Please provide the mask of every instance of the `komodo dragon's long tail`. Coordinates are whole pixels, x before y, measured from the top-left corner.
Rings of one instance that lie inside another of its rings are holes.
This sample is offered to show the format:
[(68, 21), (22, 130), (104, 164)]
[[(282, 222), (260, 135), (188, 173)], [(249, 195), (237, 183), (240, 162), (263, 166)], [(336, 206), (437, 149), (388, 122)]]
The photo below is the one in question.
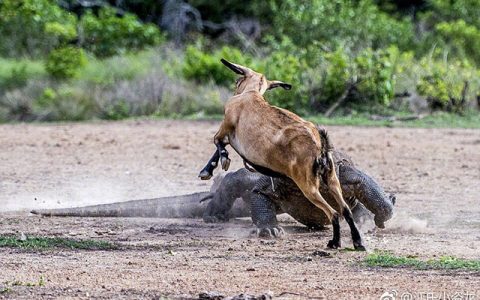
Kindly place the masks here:
[[(81, 207), (56, 209), (43, 209), (30, 211), (33, 214), (45, 216), (80, 217), (127, 217), (180, 218), (201, 218), (209, 202), (200, 200), (211, 198), (211, 192), (200, 192), (186, 195), (158, 198), (153, 199), (137, 200)], [(243, 201), (237, 201), (239, 204), (234, 206), (232, 212), (235, 217), (242, 217), (249, 216), (249, 210), (246, 205), (243, 205)]]

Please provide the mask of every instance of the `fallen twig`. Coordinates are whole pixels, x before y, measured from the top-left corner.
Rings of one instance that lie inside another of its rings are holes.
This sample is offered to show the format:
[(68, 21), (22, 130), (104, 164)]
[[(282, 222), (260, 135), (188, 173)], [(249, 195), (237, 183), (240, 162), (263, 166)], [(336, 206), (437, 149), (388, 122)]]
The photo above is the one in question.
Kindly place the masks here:
[(349, 83), (347, 87), (340, 97), (331, 105), (325, 113), (324, 116), (326, 117), (330, 117), (333, 112), (346, 100), (348, 95), (349, 95), (351, 90), (357, 85), (358, 81), (354, 82)]
[(423, 114), (417, 114), (419, 115), (400, 116), (388, 116), (376, 115), (372, 115), (368, 118), (371, 120), (376, 121), (387, 121), (391, 122), (398, 121), (408, 121), (422, 119), (427, 115)]

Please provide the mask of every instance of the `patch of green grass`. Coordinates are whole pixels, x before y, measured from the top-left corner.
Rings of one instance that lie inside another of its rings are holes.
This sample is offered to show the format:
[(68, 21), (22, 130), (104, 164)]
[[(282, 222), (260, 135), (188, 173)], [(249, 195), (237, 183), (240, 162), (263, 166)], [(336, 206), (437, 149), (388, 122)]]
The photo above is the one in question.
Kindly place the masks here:
[(89, 57), (88, 63), (86, 65), (78, 75), (78, 79), (88, 81), (99, 84), (111, 84), (119, 80), (131, 80), (137, 77), (145, 74), (156, 66), (153, 64), (155, 53), (153, 50), (146, 50), (135, 53), (129, 53), (115, 56), (105, 59), (97, 59), (93, 57)]
[(37, 282), (24, 282), (17, 280), (10, 282), (6, 282), (4, 283), (8, 286), (23, 286), (32, 287), (39, 286), (43, 286), (45, 285), (45, 281), (42, 275)]
[[(306, 118), (315, 123), (323, 125), (363, 126), (397, 127), (433, 128), (480, 128), (480, 113), (471, 111), (462, 116), (457, 114), (442, 112), (438, 112), (416, 120), (402, 121), (372, 120), (368, 114), (363, 114), (348, 116), (338, 116), (327, 118), (321, 115), (317, 116), (310, 116)], [(395, 116), (404, 116), (402, 113)]]
[(0, 58), (0, 94), (4, 91), (9, 89), (20, 88), (26, 85), (28, 81), (35, 78), (39, 78), (46, 75), (45, 68), (43, 62), (38, 60), (36, 61), (24, 59), (8, 59)]
[(80, 240), (64, 238), (52, 237), (28, 237), (24, 240), (11, 236), (0, 236), (0, 247), (5, 247), (18, 248), (32, 250), (42, 250), (56, 248), (72, 249), (89, 250), (113, 250), (118, 248), (118, 246), (110, 242), (105, 241), (85, 240)]
[(316, 116), (309, 116), (305, 118), (317, 124), (324, 125), (332, 125), (355, 126), (388, 126), (392, 122), (384, 121), (379, 121), (371, 120), (367, 115), (347, 116), (337, 116), (328, 118), (321, 115)]
[(404, 257), (400, 256), (396, 256), (389, 252), (381, 251), (383, 252), (374, 252), (366, 257), (363, 262), (366, 266), (373, 267), (387, 267), (391, 268), (402, 267), (408, 267), (418, 269), (462, 269), (480, 271), (480, 260), (469, 260), (458, 258), (451, 256), (445, 256), (438, 259), (432, 259), (424, 261), (411, 256)]
[(0, 78), (4, 78), (10, 76), (12, 72), (12, 70), (25, 67), (26, 71), (28, 74), (41, 76), (46, 74), (45, 67), (43, 61), (39, 60), (19, 59), (8, 59), (0, 57)]

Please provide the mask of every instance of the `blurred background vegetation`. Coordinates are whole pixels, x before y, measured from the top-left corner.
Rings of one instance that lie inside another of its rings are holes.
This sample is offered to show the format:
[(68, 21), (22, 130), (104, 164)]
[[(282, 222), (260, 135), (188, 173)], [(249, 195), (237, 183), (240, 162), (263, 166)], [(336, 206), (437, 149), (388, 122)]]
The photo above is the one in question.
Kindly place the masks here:
[(422, 115), (443, 114), (442, 121), (468, 117), (479, 121), (480, 88), (480, 2), (476, 0), (281, 0), (247, 1), (223, 0), (1, 0), (0, 9), (0, 122), (19, 121), (53, 121), (99, 119), (120, 119), (135, 116), (188, 117), (200, 118), (222, 114), (224, 101), (231, 95), (235, 76), (218, 62), (222, 57), (265, 73), (268, 78), (281, 80), (293, 84), (293, 90), (268, 92), (267, 97), (271, 103), (328, 123), (326, 117), (335, 116), (342, 120), (355, 120), (366, 116), (374, 121)]

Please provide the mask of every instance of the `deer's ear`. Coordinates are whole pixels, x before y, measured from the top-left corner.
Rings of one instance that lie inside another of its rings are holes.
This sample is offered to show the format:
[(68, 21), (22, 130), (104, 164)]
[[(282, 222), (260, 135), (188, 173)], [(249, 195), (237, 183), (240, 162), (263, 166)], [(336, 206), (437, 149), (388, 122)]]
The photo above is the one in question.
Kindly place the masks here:
[(250, 72), (250, 69), (246, 67), (236, 64), (230, 62), (222, 58), (221, 61), (223, 64), (237, 74), (245, 76)]
[(269, 84), (267, 90), (270, 90), (279, 87), (281, 87), (286, 90), (290, 90), (292, 87), (292, 85), (287, 83), (285, 83), (281, 81), (269, 81)]

